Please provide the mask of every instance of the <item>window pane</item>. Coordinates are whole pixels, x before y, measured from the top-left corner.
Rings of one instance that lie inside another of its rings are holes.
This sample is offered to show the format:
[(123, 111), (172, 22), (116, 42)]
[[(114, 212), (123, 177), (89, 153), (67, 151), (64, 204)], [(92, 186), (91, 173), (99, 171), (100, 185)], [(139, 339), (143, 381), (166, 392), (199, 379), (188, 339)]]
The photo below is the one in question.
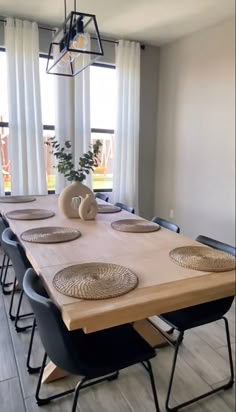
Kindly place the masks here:
[(100, 151), (101, 152), (99, 157), (100, 163), (98, 167), (94, 170), (92, 179), (93, 183), (93, 189), (99, 189), (97, 190), (106, 189), (112, 189), (113, 185), (113, 161), (114, 139), (114, 135), (105, 133), (92, 133), (92, 143), (94, 144), (97, 139), (101, 140), (102, 144)]
[(11, 189), (10, 166), (8, 158), (8, 145), (9, 133), (9, 129), (7, 128), (0, 127), (0, 141), (1, 153), (2, 169), (4, 188), (5, 192), (7, 192), (11, 191)]
[[(11, 190), (10, 163), (8, 159), (8, 149), (9, 133), (9, 129), (7, 128), (0, 127), (0, 140), (2, 167), (2, 171), (4, 184), (4, 188), (5, 192), (10, 192)], [(55, 170), (54, 166), (55, 162), (55, 158), (51, 151), (50, 147), (45, 144), (45, 160), (46, 164), (47, 182), (47, 186), (48, 190), (55, 190)], [(49, 137), (53, 137), (55, 135), (54, 131), (50, 131), (44, 130), (44, 142), (46, 142)]]
[(8, 122), (8, 104), (7, 85), (7, 79), (6, 58), (6, 54), (4, 51), (0, 51), (0, 121)]
[[(45, 154), (46, 169), (47, 183), (47, 187), (48, 191), (56, 190), (55, 189), (55, 178), (56, 180), (55, 170), (54, 165), (55, 167), (55, 157), (52, 152), (52, 148), (49, 145), (45, 144)], [(55, 131), (45, 130), (44, 131), (44, 135), (43, 133), (45, 143), (47, 142), (49, 138), (55, 136)]]
[(116, 81), (116, 70), (112, 68), (107, 68), (96, 66), (90, 66), (90, 86), (91, 108), (91, 128), (110, 129), (115, 129), (115, 115), (116, 107), (115, 109)]
[(55, 96), (54, 92), (55, 84), (55, 76), (46, 73), (47, 58), (41, 58), (39, 59), (40, 77), (41, 93), (42, 115), (42, 121), (44, 125), (54, 125), (55, 123)]

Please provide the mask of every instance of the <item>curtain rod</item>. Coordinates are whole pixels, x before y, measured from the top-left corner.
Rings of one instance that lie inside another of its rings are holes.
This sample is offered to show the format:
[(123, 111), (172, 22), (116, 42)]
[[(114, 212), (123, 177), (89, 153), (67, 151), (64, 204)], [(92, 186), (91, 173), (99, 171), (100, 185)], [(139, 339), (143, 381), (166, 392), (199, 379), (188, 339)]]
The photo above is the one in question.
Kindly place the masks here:
[[(49, 31), (54, 32), (57, 30), (49, 28), (41, 26), (38, 26), (39, 29)], [(118, 44), (118, 41), (105, 39), (101, 38), (102, 41), (111, 43)], [(4, 19), (0, 19), (0, 22), (6, 23), (6, 20)], [(91, 38), (96, 40), (96, 38), (92, 37)]]
[[(101, 41), (109, 43), (118, 44), (119, 42), (114, 40), (110, 40), (101, 38)], [(49, 28), (41, 26), (38, 26), (39, 29), (49, 31), (54, 32), (57, 30)], [(0, 22), (6, 23), (6, 20), (4, 19), (0, 19)], [(142, 45), (140, 46), (143, 51), (145, 49), (145, 45)], [(95, 37), (91, 37), (91, 39), (96, 40), (96, 38)]]
[[(41, 26), (38, 26), (39, 29), (49, 31), (54, 32), (57, 30), (49, 28)], [(105, 39), (101, 38), (102, 41), (111, 43), (118, 44), (118, 41)], [(6, 20), (4, 19), (0, 19), (0, 22), (6, 23)], [(96, 38), (92, 37), (91, 38), (96, 40)]]

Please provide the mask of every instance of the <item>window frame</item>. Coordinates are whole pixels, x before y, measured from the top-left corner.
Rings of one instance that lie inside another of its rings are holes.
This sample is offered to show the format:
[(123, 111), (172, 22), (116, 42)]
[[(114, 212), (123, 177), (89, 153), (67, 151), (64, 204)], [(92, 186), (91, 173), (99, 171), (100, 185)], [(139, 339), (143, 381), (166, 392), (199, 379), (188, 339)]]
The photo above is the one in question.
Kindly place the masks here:
[[(91, 133), (114, 134), (115, 130), (113, 129), (112, 129), (91, 128)], [(108, 63), (110, 64), (95, 62), (91, 65), (94, 66), (101, 67), (111, 69), (116, 69), (116, 65)], [(43, 125), (43, 130), (51, 130), (49, 131), (55, 130), (55, 125)], [(104, 189), (94, 189), (94, 192), (112, 192), (112, 189), (108, 189), (102, 188)], [(7, 128), (9, 129), (9, 122), (4, 122), (0, 121), (0, 127)], [(48, 55), (44, 53), (39, 53), (39, 58), (43, 58), (47, 59)], [(6, 52), (6, 48), (2, 47), (0, 47), (0, 52)], [(48, 194), (52, 194), (56, 192), (53, 190), (48, 190)], [(10, 194), (10, 192), (5, 192), (6, 194)]]

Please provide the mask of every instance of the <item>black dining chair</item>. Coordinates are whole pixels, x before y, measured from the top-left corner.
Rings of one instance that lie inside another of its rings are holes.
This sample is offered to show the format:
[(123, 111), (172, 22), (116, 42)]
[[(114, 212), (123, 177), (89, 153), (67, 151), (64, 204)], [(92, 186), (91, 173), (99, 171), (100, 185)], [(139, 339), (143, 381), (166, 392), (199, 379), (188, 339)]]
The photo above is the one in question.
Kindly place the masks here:
[(106, 202), (110, 201), (109, 200), (109, 197), (106, 195), (102, 193), (98, 192), (95, 194), (95, 197), (100, 199)]
[[(12, 282), (6, 282), (8, 272), (8, 268), (11, 266), (9, 257), (7, 255), (3, 250), (4, 253), (3, 254), (2, 262), (0, 268), (0, 284), (2, 288), (2, 291), (4, 295), (11, 294), (11, 292), (8, 287), (12, 285)], [(2, 234), (7, 227), (9, 227), (9, 225), (7, 221), (4, 217), (5, 216), (0, 215), (0, 245), (2, 246), (1, 242), (2, 236)]]
[(115, 206), (117, 206), (126, 211), (133, 214), (135, 213), (135, 209), (131, 207), (130, 207), (125, 204), (118, 202), (117, 203), (116, 201)]
[[(180, 228), (174, 223), (160, 217), (153, 217), (152, 222), (159, 224), (160, 226), (172, 231), (172, 232), (179, 233), (180, 233)], [(166, 334), (167, 333), (170, 335), (174, 332), (174, 328), (172, 327), (168, 330), (166, 330)], [(155, 329), (156, 326), (153, 322), (152, 324)], [(165, 346), (165, 344), (162, 345)], [(158, 345), (159, 347), (161, 346), (159, 345)]]
[(174, 223), (160, 217), (154, 217), (152, 220), (153, 222), (158, 224), (163, 227), (176, 233), (180, 233), (180, 228)]
[[(63, 321), (59, 310), (52, 300), (46, 297), (42, 293), (42, 281), (33, 269), (28, 269), (23, 280), (23, 287), (25, 292), (31, 303), (36, 319), (42, 343), (44, 347), (45, 351), (35, 396), (38, 405), (46, 404), (52, 400), (74, 392), (74, 398), (72, 408), (72, 412), (76, 411), (77, 402), (80, 390), (95, 384), (106, 380), (110, 381), (117, 378), (120, 370), (140, 362), (142, 363), (149, 375), (156, 409), (159, 412), (158, 400), (155, 385), (150, 359), (156, 356), (153, 348), (128, 324), (88, 334), (85, 334), (82, 330), (68, 331)], [(55, 365), (71, 374), (80, 375), (80, 380), (74, 390), (73, 389), (44, 398), (39, 397), (43, 374), (48, 356)]]
[[(21, 306), (24, 292), (22, 286), (23, 282), (23, 278), (26, 270), (31, 267), (30, 263), (27, 258), (23, 247), (16, 238), (14, 234), (10, 228), (6, 228), (2, 234), (2, 247), (6, 254), (10, 259), (12, 263), (15, 274), (15, 276), (11, 293), (11, 298), (9, 310), (9, 316), (11, 320), (15, 322), (15, 328), (17, 332), (25, 331), (33, 326), (31, 325), (22, 327), (18, 325), (19, 320), (34, 314), (32, 313), (20, 314)], [(15, 295), (16, 291), (16, 287), (17, 281), (20, 288), (20, 294), (16, 312), (14, 316), (12, 312)]]
[[(230, 296), (228, 297), (205, 303), (159, 315), (161, 319), (168, 323), (172, 328), (176, 329), (179, 333), (175, 346), (174, 356), (166, 400), (166, 411), (176, 411), (197, 401), (207, 397), (221, 390), (225, 390), (231, 388), (234, 383), (234, 371), (228, 321), (224, 315), (228, 312), (234, 300), (234, 296)], [(225, 325), (229, 361), (230, 377), (228, 383), (218, 386), (218, 387), (199, 396), (191, 399), (172, 408), (169, 405), (175, 370), (180, 343), (182, 342), (184, 333), (187, 330), (214, 322), (219, 320), (223, 320)], [(224, 251), (236, 257), (236, 248), (216, 240), (203, 236), (198, 236), (196, 241), (212, 247), (219, 250)], [(170, 344), (174, 344), (171, 340)]]
[(232, 246), (217, 240), (201, 235), (199, 235), (196, 239), (197, 242), (204, 244), (207, 246), (209, 246), (215, 249), (221, 250), (235, 256), (235, 247)]

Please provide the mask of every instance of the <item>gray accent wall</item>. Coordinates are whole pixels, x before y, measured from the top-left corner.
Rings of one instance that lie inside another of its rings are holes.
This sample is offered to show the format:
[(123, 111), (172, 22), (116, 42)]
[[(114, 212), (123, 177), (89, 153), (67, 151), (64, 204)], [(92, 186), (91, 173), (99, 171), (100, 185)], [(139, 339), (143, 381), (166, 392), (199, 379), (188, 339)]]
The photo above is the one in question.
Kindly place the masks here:
[(156, 118), (157, 118), (158, 79), (159, 63), (159, 48), (151, 46), (145, 46), (145, 50), (141, 50), (141, 68), (140, 91), (140, 127), (139, 160), (139, 214), (143, 217), (150, 219), (154, 216), (154, 201), (155, 195), (154, 191), (155, 183), (156, 144), (157, 124)]
[(235, 244), (235, 20), (227, 20), (206, 30), (194, 34), (160, 48), (160, 57), (157, 136), (156, 161), (155, 204), (155, 214), (167, 218), (171, 218), (180, 226), (183, 233), (194, 238), (200, 233), (231, 244)]
[(0, 47), (3, 47), (4, 45), (4, 24), (5, 24), (4, 22), (0, 22)]

